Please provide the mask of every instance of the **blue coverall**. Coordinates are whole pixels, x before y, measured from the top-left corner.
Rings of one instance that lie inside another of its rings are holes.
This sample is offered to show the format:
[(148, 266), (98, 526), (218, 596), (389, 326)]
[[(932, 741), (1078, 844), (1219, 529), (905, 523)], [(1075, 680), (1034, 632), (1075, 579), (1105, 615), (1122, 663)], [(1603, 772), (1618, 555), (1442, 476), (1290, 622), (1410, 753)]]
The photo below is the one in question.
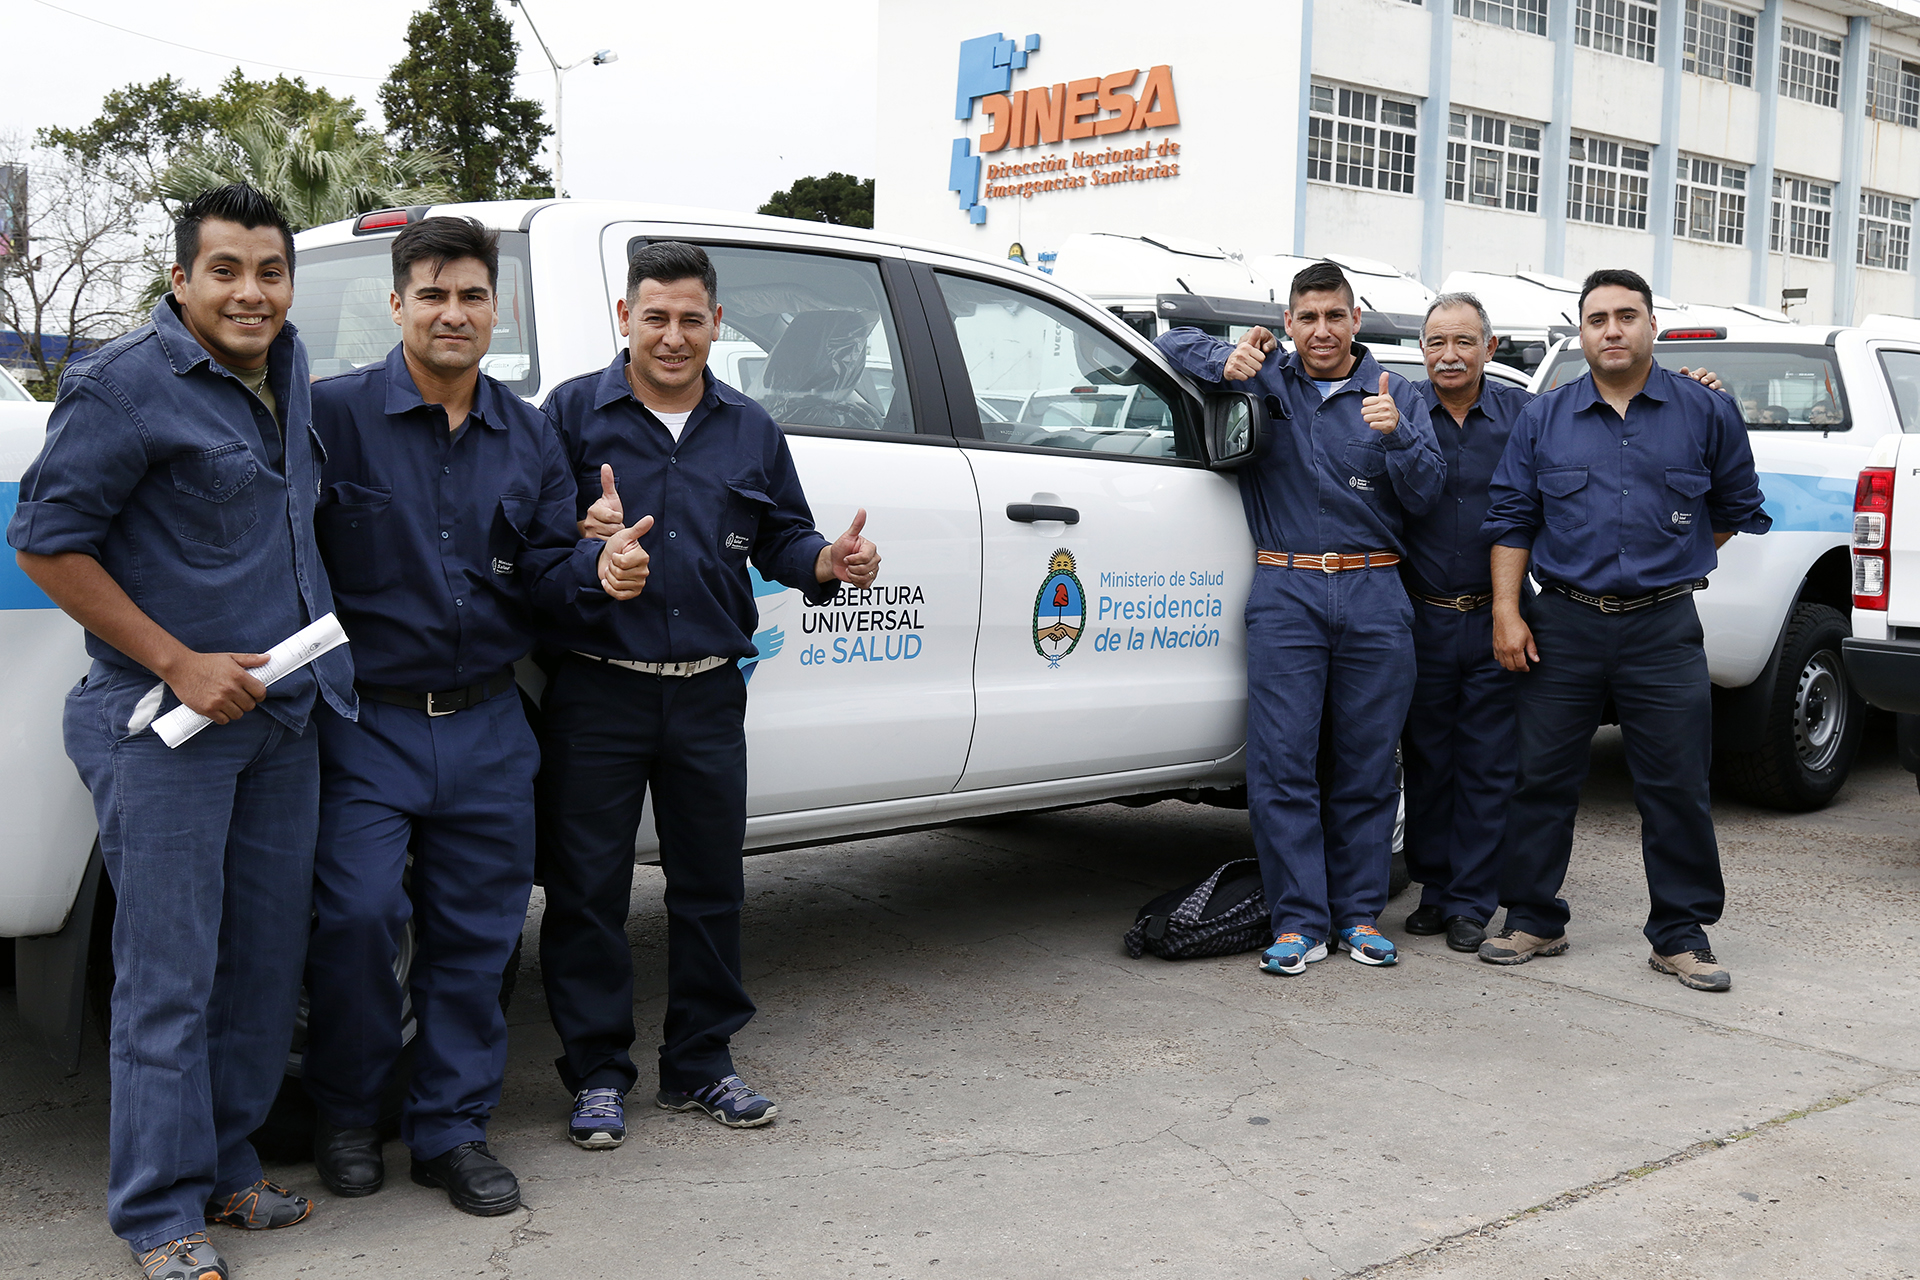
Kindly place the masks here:
[[(1293, 932), (1324, 943), (1339, 929), (1373, 923), (1385, 905), (1390, 877), (1392, 831), (1398, 802), (1394, 756), (1415, 680), (1410, 604), (1396, 568), (1372, 567), (1341, 571), (1259, 566), (1247, 605), (1249, 807), (1275, 936)], [(1360, 416), (1363, 398), (1377, 392), (1382, 368), (1357, 342), (1351, 376), (1325, 399), (1293, 353), (1271, 355), (1254, 378), (1231, 386), (1265, 395), (1273, 419), (1257, 456), (1238, 471), (1243, 505), (1257, 549), (1298, 554), (1404, 552), (1403, 515), (1427, 512), (1439, 498), (1446, 468), (1433, 442), (1426, 406), (1404, 377), (1387, 377), (1401, 420), (1391, 435), (1373, 431)], [(1175, 329), (1156, 343), (1175, 365), (1200, 381), (1220, 387), (1232, 345), (1192, 329)], [(1316, 765), (1323, 709), (1331, 717), (1332, 781), (1323, 829)]]

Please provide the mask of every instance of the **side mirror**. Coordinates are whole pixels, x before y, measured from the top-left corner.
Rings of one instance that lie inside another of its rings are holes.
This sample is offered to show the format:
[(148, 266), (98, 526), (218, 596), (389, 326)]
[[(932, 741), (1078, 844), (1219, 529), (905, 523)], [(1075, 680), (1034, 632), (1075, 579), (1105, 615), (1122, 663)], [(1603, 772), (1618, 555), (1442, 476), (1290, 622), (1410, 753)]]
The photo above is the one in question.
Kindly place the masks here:
[(1243, 392), (1209, 392), (1205, 399), (1205, 442), (1208, 466), (1217, 470), (1233, 469), (1251, 460), (1257, 453), (1268, 422), (1268, 411), (1264, 399), (1259, 395)]

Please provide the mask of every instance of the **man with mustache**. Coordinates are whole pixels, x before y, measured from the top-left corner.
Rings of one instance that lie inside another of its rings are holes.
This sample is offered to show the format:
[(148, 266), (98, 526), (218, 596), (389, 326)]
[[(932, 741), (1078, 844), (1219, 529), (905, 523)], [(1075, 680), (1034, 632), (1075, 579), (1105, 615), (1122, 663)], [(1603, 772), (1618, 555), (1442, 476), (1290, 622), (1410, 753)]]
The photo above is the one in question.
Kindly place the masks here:
[[(146, 1280), (224, 1280), (229, 1270), (205, 1234), (208, 1223), (254, 1230), (291, 1226), (309, 1216), (310, 1201), (266, 1180), (248, 1136), (264, 1121), (282, 1080), (295, 1022), (308, 920), (319, 788), (314, 717), (354, 715), (350, 661), (337, 649), (265, 687), (255, 675), (268, 649), (334, 608), (311, 530), (320, 453), (312, 437), (307, 350), (285, 318), (293, 297), (293, 236), (282, 213), (256, 189), (237, 183), (198, 195), (177, 218), (170, 290), (140, 328), (80, 358), (64, 372), (42, 452), (24, 474), (8, 535), (24, 572), (85, 629), (92, 669), (66, 697), (64, 743), (94, 799), (104, 868), (114, 890), (108, 1224), (130, 1246)], [(174, 749), (151, 730), (158, 715), (184, 704), (214, 722)]]
[(488, 1117), (500, 1094), (507, 1050), (500, 982), (524, 923), (534, 866), (533, 783), (539, 756), (510, 668), (532, 645), (534, 611), (559, 612), (625, 576), (619, 553), (632, 537), (580, 538), (570, 464), (542, 414), (479, 369), (497, 322), (498, 235), (470, 218), (431, 217), (407, 227), (393, 240), (391, 309), (402, 339), (385, 360), (314, 385), (315, 427), (327, 449), (318, 533), (354, 655), (360, 718), (321, 717), (322, 792), (308, 984), (311, 1007), (304, 1082), (319, 1111), (314, 1152), (319, 1177), (336, 1196), (366, 1196), (382, 1189), (385, 1172), (377, 1123), (402, 1047), (402, 994), (394, 968), (410, 919), (416, 939), (409, 981), (418, 1036), (399, 1135), (412, 1152), (412, 1181), (446, 1190), (454, 1207), (479, 1216), (506, 1213), (520, 1204), (517, 1178), (486, 1146)]
[[(1388, 893), (1396, 795), (1394, 757), (1415, 679), (1410, 603), (1399, 576), (1405, 518), (1429, 511), (1439, 498), (1445, 473), (1422, 402), (1406, 380), (1386, 372), (1354, 338), (1361, 317), (1349, 283), (1335, 263), (1320, 261), (1294, 276), (1285, 321), (1295, 351), (1280, 357), (1273, 334), (1256, 327), (1235, 347), (1191, 328), (1174, 330), (1156, 341), (1174, 364), (1197, 379), (1264, 395), (1274, 419), (1257, 456), (1238, 471), (1258, 566), (1247, 606), (1249, 807), (1276, 942), (1261, 960), (1268, 972), (1297, 975), (1325, 956), (1336, 935), (1353, 959), (1367, 965), (1395, 964), (1397, 949), (1375, 927)], [(1328, 717), (1333, 755), (1324, 829), (1316, 759), (1323, 713)]]
[[(1559, 894), (1568, 865), (1580, 787), (1587, 772), (1591, 739), (1609, 698), (1616, 706), (1638, 809), (1651, 908), (1644, 934), (1652, 945), (1649, 965), (1697, 990), (1728, 991), (1732, 977), (1711, 951), (1705, 928), (1719, 919), (1725, 897), (1708, 793), (1712, 708), (1702, 628), (1691, 597), (1717, 563), (1717, 549), (1737, 533), (1764, 534), (1769, 528), (1744, 421), (1734, 399), (1660, 367), (1652, 358), (1656, 329), (1650, 288), (1634, 271), (1601, 269), (1588, 276), (1580, 297), (1580, 340), (1590, 373), (1535, 400), (1516, 423), (1494, 476), (1485, 530), (1491, 549), (1493, 649), (1503, 667), (1519, 674), (1517, 736), (1524, 772), (1509, 811), (1500, 878), (1506, 929), (1480, 946), (1483, 961), (1511, 965), (1566, 952), (1569, 911)], [(1520, 587), (1530, 565), (1543, 593), (1524, 607)]]

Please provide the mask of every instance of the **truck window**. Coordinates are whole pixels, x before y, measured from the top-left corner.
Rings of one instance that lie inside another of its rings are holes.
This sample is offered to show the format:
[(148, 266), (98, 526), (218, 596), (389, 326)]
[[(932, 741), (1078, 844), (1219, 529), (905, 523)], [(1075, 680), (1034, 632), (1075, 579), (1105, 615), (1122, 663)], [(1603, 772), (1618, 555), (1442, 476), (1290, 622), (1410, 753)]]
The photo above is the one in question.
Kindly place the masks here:
[[(392, 291), (391, 237), (379, 236), (298, 253), (295, 296), (289, 315), (308, 348), (313, 376), (327, 377), (383, 360), (401, 337), (392, 317), (389, 299)], [(482, 370), (522, 395), (531, 395), (538, 386), (527, 254), (527, 235), (505, 231), (500, 235), (499, 316)]]
[(1908, 433), (1920, 433), (1920, 352), (1892, 350), (1881, 350), (1880, 358), (1896, 407), (1902, 431)]
[[(898, 339), (887, 295), (877, 262), (830, 255), (712, 244), (704, 246), (717, 272), (723, 323), (709, 360), (716, 376), (755, 399), (782, 425), (912, 434), (915, 424), (904, 378), (896, 376)], [(629, 253), (648, 242), (638, 237), (629, 244)]]
[[(1712, 370), (1740, 405), (1742, 415), (1750, 430), (1846, 431), (1852, 424), (1842, 381), (1831, 350), (1810, 345), (1712, 342), (1656, 343), (1655, 358), (1664, 367), (1677, 372), (1681, 367)], [(1576, 380), (1589, 371), (1579, 348), (1570, 346), (1556, 357), (1541, 390), (1550, 390)]]
[(1115, 338), (1054, 304), (1009, 286), (936, 272), (973, 388), (983, 439), (1002, 443), (1159, 459), (1194, 459), (1200, 455), (1182, 397), (1155, 368), (1131, 355)]

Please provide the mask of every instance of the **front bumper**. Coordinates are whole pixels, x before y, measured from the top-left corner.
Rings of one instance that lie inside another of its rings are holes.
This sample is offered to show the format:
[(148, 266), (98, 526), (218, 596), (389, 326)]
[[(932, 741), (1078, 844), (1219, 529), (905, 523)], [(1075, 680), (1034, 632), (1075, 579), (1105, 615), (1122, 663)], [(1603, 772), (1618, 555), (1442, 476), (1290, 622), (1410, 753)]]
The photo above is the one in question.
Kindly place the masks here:
[(1893, 712), (1909, 714), (1920, 713), (1920, 640), (1898, 639), (1866, 639), (1850, 637), (1843, 640), (1843, 655), (1848, 674), (1855, 688), (1870, 705)]

